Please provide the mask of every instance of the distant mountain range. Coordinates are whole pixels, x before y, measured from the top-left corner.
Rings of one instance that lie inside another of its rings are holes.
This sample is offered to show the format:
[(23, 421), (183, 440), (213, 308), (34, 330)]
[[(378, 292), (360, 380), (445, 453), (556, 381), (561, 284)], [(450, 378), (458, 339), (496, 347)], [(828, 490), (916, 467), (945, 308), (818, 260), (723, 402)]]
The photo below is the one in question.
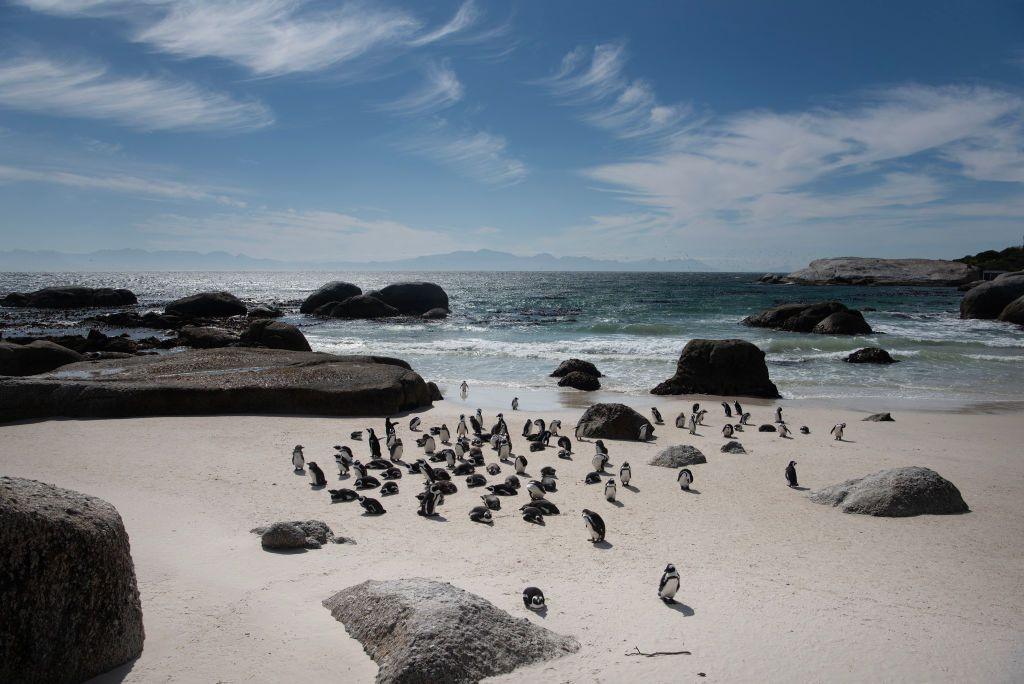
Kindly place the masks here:
[(112, 250), (108, 249), (85, 253), (71, 253), (48, 250), (16, 250), (0, 251), (0, 271), (288, 271), (292, 270), (357, 271), (619, 271), (642, 272), (708, 272), (717, 270), (696, 259), (683, 259), (622, 261), (569, 256), (559, 257), (545, 253), (529, 256), (522, 256), (491, 250), (462, 251), (390, 261), (353, 262), (349, 261), (291, 261), (257, 258), (220, 251), (207, 253), (184, 251), (126, 249)]

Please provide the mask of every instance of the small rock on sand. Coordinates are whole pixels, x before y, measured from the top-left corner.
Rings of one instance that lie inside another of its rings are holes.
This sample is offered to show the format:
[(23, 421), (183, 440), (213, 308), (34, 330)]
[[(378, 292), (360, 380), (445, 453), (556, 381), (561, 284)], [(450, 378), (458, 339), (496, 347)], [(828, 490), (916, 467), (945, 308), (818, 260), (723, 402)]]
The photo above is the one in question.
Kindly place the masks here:
[(747, 454), (741, 443), (734, 440), (732, 440), (721, 446), (721, 452), (725, 453), (740, 454)]
[(879, 413), (872, 414), (862, 419), (863, 421), (874, 422), (894, 422), (893, 418), (889, 412)]
[(693, 465), (707, 463), (706, 456), (698, 449), (690, 445), (676, 445), (665, 448), (649, 461), (649, 465), (672, 468), (676, 468)]
[(947, 514), (964, 513), (970, 511), (957, 487), (934, 471), (923, 467), (906, 467), (880, 471), (861, 478), (856, 478), (813, 492), (810, 496), (811, 501), (840, 508), (843, 512), (888, 517), (905, 517), (926, 514)]

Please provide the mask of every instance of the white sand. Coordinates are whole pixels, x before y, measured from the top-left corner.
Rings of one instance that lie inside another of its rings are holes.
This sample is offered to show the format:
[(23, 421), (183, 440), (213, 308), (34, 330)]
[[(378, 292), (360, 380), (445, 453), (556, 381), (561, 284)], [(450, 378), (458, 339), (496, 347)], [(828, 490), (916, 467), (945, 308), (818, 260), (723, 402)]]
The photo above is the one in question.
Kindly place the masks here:
[[(686, 402), (652, 398), (668, 421), (652, 445), (609, 442), (612, 463), (631, 462), (636, 492), (619, 488), (620, 508), (604, 501), (600, 485), (582, 485), (594, 446), (580, 443), (575, 461), (558, 461), (555, 450), (529, 455), (531, 473), (550, 463), (559, 469), (559, 492), (548, 496), (563, 510), (543, 527), (524, 523), (516, 512), (528, 495), (505, 500), (492, 528), (468, 521), (480, 491), (461, 488), (441, 509), (444, 520), (425, 520), (414, 513), (421, 477), (403, 477), (399, 496), (381, 498), (389, 513), (365, 518), (357, 504), (335, 504), (290, 470), (291, 446), (300, 442), (338, 487), (331, 445), (345, 443), (366, 460), (366, 442), (350, 442), (348, 433), (383, 420), (256, 417), (166, 418), (43, 422), (0, 426), (0, 459), (3, 474), (34, 478), (102, 497), (116, 505), (130, 534), (148, 634), (142, 658), (103, 680), (144, 682), (373, 681), (377, 666), (319, 603), (336, 591), (369, 578), (422, 576), (450, 581), (515, 614), (581, 640), (579, 654), (515, 671), (500, 681), (563, 682), (643, 682), (716, 681), (1021, 681), (1024, 677), (1024, 426), (1021, 414), (962, 415), (895, 412), (896, 423), (860, 423), (861, 414), (832, 408), (787, 407), (790, 425), (810, 425), (813, 434), (788, 440), (750, 430), (739, 436), (749, 455), (720, 454), (722, 413), (715, 400), (703, 436), (693, 438), (670, 424)], [(784, 484), (783, 468), (796, 459), (801, 484), (813, 489), (891, 466), (931, 466), (958, 486), (973, 512), (965, 515), (889, 519), (850, 515), (811, 502)], [(317, 517), (358, 542), (296, 554), (267, 553), (248, 529), (268, 521)], [(645, 465), (659, 447), (691, 443), (706, 452), (710, 463), (693, 467), (696, 493), (683, 494), (675, 484), (675, 471)], [(654, 596), (658, 578), (668, 561), (682, 574), (681, 607), (666, 607)], [(588, 506), (605, 517), (611, 549), (595, 548), (587, 541), (579, 511)], [(544, 618), (525, 612), (519, 594), (528, 583), (543, 588), (551, 608)], [(445, 401), (422, 415), (424, 424), (455, 423), (460, 406)], [(831, 442), (827, 429), (840, 420), (848, 422), (847, 443)], [(692, 655), (628, 657), (635, 645), (645, 652), (688, 650)], [(418, 454), (404, 418), (399, 425), (408, 459)], [(508, 422), (515, 436), (531, 411), (525, 407)], [(546, 411), (573, 426), (580, 410)], [(753, 422), (770, 422), (771, 408), (757, 405)]]

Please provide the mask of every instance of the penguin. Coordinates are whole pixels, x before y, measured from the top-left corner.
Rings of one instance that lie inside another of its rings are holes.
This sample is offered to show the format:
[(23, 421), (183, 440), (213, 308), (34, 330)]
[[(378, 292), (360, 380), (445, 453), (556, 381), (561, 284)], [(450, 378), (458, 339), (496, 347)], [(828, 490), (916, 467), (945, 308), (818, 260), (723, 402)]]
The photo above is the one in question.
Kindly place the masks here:
[(696, 414), (696, 413), (700, 411), (700, 404), (698, 403), (694, 403), (692, 407), (692, 413)]
[(775, 418), (774, 422), (778, 424), (784, 422), (782, 416), (782, 406), (777, 406), (775, 412)]
[(457, 486), (454, 482), (448, 481), (440, 481), (436, 483), (442, 495), (454, 495), (458, 490)]
[(561, 420), (557, 419), (552, 421), (549, 427), (549, 430), (552, 436), (557, 437), (559, 436), (560, 430), (562, 425)]
[(720, 403), (722, 405), (725, 417), (731, 418), (733, 414), (730, 405), (724, 401)]
[(379, 493), (383, 496), (393, 495), (399, 493), (398, 483), (391, 481), (385, 483), (380, 487)]
[(518, 491), (521, 486), (521, 483), (518, 477), (514, 475), (510, 475), (504, 479), (504, 483), (516, 491)]
[(628, 462), (623, 462), (620, 467), (619, 474), (620, 481), (622, 482), (623, 486), (628, 486), (631, 479), (631, 468)]
[(341, 489), (328, 490), (332, 502), (348, 502), (356, 500), (359, 496), (355, 491), (345, 488), (339, 488)]
[(491, 512), (487, 506), (483, 505), (479, 506), (476, 506), (470, 510), (469, 517), (471, 521), (486, 524), (493, 524), (493, 518)]
[(611, 502), (615, 502), (616, 498), (616, 494), (617, 488), (614, 479), (609, 479), (606, 483), (604, 489), (604, 495), (607, 501)]
[(597, 483), (601, 481), (601, 474), (597, 472), (591, 472), (586, 475), (585, 480), (585, 484), (592, 484)]
[(395, 436), (396, 431), (394, 423), (391, 421), (389, 416), (385, 416), (385, 435), (389, 440), (394, 434)]
[(529, 505), (521, 507), (522, 517), (524, 521), (536, 524), (544, 524), (543, 514), (539, 508)]
[(799, 430), (801, 434), (807, 435), (811, 434), (808, 426), (801, 426)]
[(463, 460), (467, 449), (467, 445), (461, 440), (457, 439), (452, 446), (452, 451), (454, 452), (456, 459)]
[(359, 460), (355, 460), (352, 464), (352, 468), (356, 471), (357, 477), (365, 477), (367, 474), (367, 468)]
[(381, 486), (380, 480), (372, 476), (364, 476), (366, 477), (361, 477), (355, 480), (354, 487), (358, 490), (362, 490), (376, 488)]
[(734, 432), (743, 432), (743, 425), (738, 423), (732, 425)]
[(595, 471), (599, 473), (605, 473), (605, 467), (608, 463), (608, 458), (607, 453), (597, 452), (592, 459), (592, 465)]
[(698, 425), (704, 425), (703, 421), (705, 416), (707, 415), (707, 409), (702, 409), (696, 413), (696, 421)]
[(486, 466), (486, 470), (488, 474), (492, 475), (498, 475), (501, 471), (500, 465), (496, 463), (493, 463)]
[(676, 418), (675, 422), (675, 426), (680, 429), (686, 429), (687, 419), (685, 412), (681, 412)]
[(740, 424), (745, 426), (750, 424), (749, 423), (751, 416), (752, 415), (748, 412), (741, 414), (740, 419)]
[(430, 471), (432, 475), (432, 479), (436, 481), (449, 481), (451, 477), (448, 472), (443, 469), (439, 468), (431, 468)]
[(423, 438), (423, 445), (424, 453), (429, 455), (434, 453), (436, 448), (436, 443), (433, 436), (429, 434), (425, 434)]
[(390, 462), (382, 459), (373, 459), (366, 464), (367, 469), (381, 470), (385, 470), (392, 467)]
[(380, 515), (386, 513), (386, 511), (379, 501), (375, 499), (363, 496), (358, 497), (360, 505), (364, 510), (366, 514), (373, 515)]
[(466, 479), (466, 487), (471, 488), (485, 486), (487, 481), (483, 475), (479, 474), (470, 474)]
[(733, 429), (732, 425), (727, 423), (723, 426), (722, 431), (722, 436), (727, 439), (732, 438), (734, 433), (734, 429)]
[(377, 459), (381, 458), (381, 450), (380, 441), (372, 428), (367, 428), (368, 439), (368, 443), (370, 447), (372, 458)]
[(340, 452), (335, 454), (335, 460), (339, 475), (339, 479), (345, 479), (348, 475), (350, 466), (349, 463)]
[(508, 441), (503, 441), (499, 446), (498, 451), (499, 460), (506, 461), (510, 460), (511, 456), (511, 445)]
[(482, 434), (482, 422), (475, 416), (471, 416), (470, 421), (474, 434), (478, 435)]
[(452, 470), (453, 474), (457, 476), (472, 475), (475, 473), (475, 467), (469, 463), (464, 462), (456, 465)]
[(599, 439), (595, 441), (595, 452), (606, 455), (608, 454), (608, 450), (602, 440)]
[(305, 458), (304, 460), (303, 447), (300, 445), (296, 445), (293, 450), (292, 455), (292, 461), (293, 467), (296, 472), (300, 472), (304, 470)]
[(638, 435), (638, 439), (642, 442), (646, 442), (650, 440), (652, 432), (652, 429), (650, 425), (645, 423), (640, 427)]
[(403, 442), (400, 438), (396, 438), (389, 449), (390, 459), (393, 462), (400, 462), (403, 454), (404, 448)]
[(454, 450), (450, 449), (445, 449), (439, 455), (445, 456), (444, 457), (446, 465), (449, 469), (454, 469), (456, 461), (456, 456)]
[(394, 431), (387, 434), (385, 445), (386, 448), (390, 453), (397, 439), (397, 435)]
[(664, 422), (661, 414), (657, 407), (652, 407), (651, 410), (652, 416), (656, 425), (662, 425)]
[(536, 441), (530, 443), (529, 450), (531, 452), (542, 452), (545, 448), (544, 442)]
[(464, 415), (460, 415), (458, 423), (456, 429), (456, 433), (458, 437), (463, 438), (468, 435), (468, 429), (466, 424), (466, 420)]
[(787, 425), (784, 422), (779, 424), (779, 436), (782, 438), (791, 438), (791, 432)]
[(482, 411), (480, 408), (477, 408), (475, 412), (475, 416), (480, 425), (483, 425), (484, 421)]
[(695, 413), (690, 416), (689, 423), (689, 433), (695, 436), (698, 422), (697, 414)]
[(449, 444), (451, 435), (449, 430), (446, 424), (442, 424), (439, 434), (440, 441), (444, 444)]
[(505, 484), (501, 483), (494, 485), (490, 485), (486, 487), (491, 493), (500, 496), (513, 496), (517, 493), (516, 489), (512, 488)]
[(689, 469), (683, 468), (677, 476), (677, 482), (679, 483), (681, 490), (688, 492), (693, 481), (693, 474)]
[(604, 541), (606, 531), (605, 524), (600, 515), (587, 509), (583, 509), (582, 514), (589, 536), (589, 540), (593, 543), (598, 543)]
[(738, 401), (734, 401), (734, 413), (738, 416), (743, 414), (742, 406), (741, 405)]
[(523, 428), (522, 433), (523, 438), (529, 438), (532, 432), (533, 424), (532, 420), (528, 418)]
[(463, 399), (467, 398), (469, 389), (468, 383), (464, 380), (460, 385), (460, 394)]
[(421, 460), (417, 460), (410, 464), (406, 464), (409, 474), (420, 474), (423, 472), (421, 464)]
[(542, 486), (545, 492), (553, 492), (557, 491), (557, 482), (554, 477), (550, 476), (543, 476), (541, 482)]
[(497, 511), (501, 509), (501, 503), (499, 497), (493, 494), (487, 494), (485, 495), (481, 495), (481, 499), (489, 510)]
[(572, 447), (571, 440), (566, 436), (560, 436), (557, 442), (557, 446), (568, 453), (572, 453)]
[(541, 475), (545, 477), (556, 477), (556, 469), (551, 466), (544, 466), (541, 470)]
[(834, 426), (830, 432), (834, 437), (835, 441), (843, 441), (843, 435), (846, 425), (845, 423), (839, 423)]
[(545, 607), (545, 598), (543, 593), (539, 588), (530, 586), (524, 589), (522, 596), (525, 607), (532, 610), (539, 610)]
[(789, 487), (794, 488), (799, 486), (795, 465), (796, 465), (796, 461), (790, 461), (785, 470), (785, 477)]
[(396, 467), (391, 467), (384, 470), (381, 474), (382, 478), (386, 480), (392, 480), (401, 479), (403, 475), (401, 470)]
[(311, 487), (322, 487), (326, 485), (327, 481), (322, 470), (316, 463), (312, 461), (308, 463), (309, 474), (311, 479)]
[(352, 431), (354, 432), (350, 433), (350, 438), (353, 440), (361, 440), (362, 438), (362, 431)]
[(560, 449), (557, 455), (558, 458), (565, 460), (573, 460), (570, 452), (564, 449)]
[(438, 502), (438, 498), (442, 496), (439, 489), (434, 485), (429, 485), (424, 491), (415, 495), (420, 502), (420, 505), (417, 514), (424, 517), (432, 517), (437, 514), (435, 509)]
[(518, 397), (514, 397), (511, 403), (511, 407), (513, 411), (514, 411), (518, 410), (519, 406), (519, 401)]
[(560, 511), (554, 503), (544, 499), (532, 500), (529, 505), (536, 507), (541, 511), (543, 515), (556, 515), (560, 514)]
[(421, 423), (421, 419), (418, 417), (413, 417), (410, 421), (409, 426), (409, 430), (415, 432), (419, 430)]
[(517, 474), (524, 474), (526, 471), (526, 467), (528, 463), (527, 459), (521, 454), (515, 457), (514, 463), (514, 467)]
[(542, 483), (536, 480), (532, 480), (527, 483), (526, 489), (529, 495), (532, 500), (543, 499), (545, 495), (545, 490)]
[(658, 594), (659, 598), (667, 604), (675, 604), (674, 597), (680, 586), (680, 577), (673, 564), (668, 564), (666, 567), (659, 583)]

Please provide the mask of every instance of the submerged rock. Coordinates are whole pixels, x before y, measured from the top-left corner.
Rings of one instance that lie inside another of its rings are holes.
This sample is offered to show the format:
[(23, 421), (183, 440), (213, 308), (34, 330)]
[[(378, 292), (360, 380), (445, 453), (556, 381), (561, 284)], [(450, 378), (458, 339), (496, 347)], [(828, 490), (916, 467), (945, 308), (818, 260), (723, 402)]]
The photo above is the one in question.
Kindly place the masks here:
[(50, 287), (27, 293), (10, 293), (0, 301), (0, 306), (15, 307), (26, 307), (60, 309), (93, 308), (127, 306), (137, 304), (137, 296), (128, 289), (76, 287)]
[(59, 367), (82, 361), (86, 358), (80, 353), (49, 341), (38, 340), (22, 345), (0, 340), (0, 375), (7, 376), (26, 376), (49, 372)]
[(313, 313), (318, 316), (347, 319), (371, 319), (393, 317), (401, 314), (396, 308), (371, 295), (357, 295), (340, 302), (330, 302), (316, 309)]
[(441, 307), (431, 309), (422, 314), (422, 318), (429, 320), (438, 320), (445, 319), (451, 313), (445, 308), (439, 308)]
[(554, 633), (523, 618), (515, 618), (481, 597), (446, 583), (420, 578), (410, 578), (385, 581), (370, 580), (343, 590), (324, 600), (323, 604), (360, 644), (379, 667), (377, 684), (422, 684), (430, 682), (470, 684), (492, 676), (511, 672), (521, 666), (574, 653), (580, 649), (575, 639)]
[(562, 387), (569, 387), (580, 390), (587, 391), (592, 391), (600, 389), (600, 382), (597, 376), (577, 371), (574, 371), (561, 378), (557, 384)]
[(215, 292), (202, 292), (175, 300), (166, 305), (164, 314), (179, 316), (183, 318), (195, 318), (199, 317), (220, 318), (247, 314), (247, 307), (238, 298), (228, 292), (219, 291)]
[(792, 303), (773, 307), (743, 319), (742, 323), (747, 326), (782, 330), (791, 332), (847, 335), (870, 334), (872, 330), (859, 311), (852, 310), (837, 301), (811, 303)]
[(688, 445), (676, 445), (664, 448), (655, 456), (649, 461), (649, 465), (672, 468), (679, 468), (692, 465), (708, 463), (706, 457), (698, 448)]
[(302, 332), (294, 325), (267, 319), (253, 321), (242, 335), (241, 340), (246, 343), (258, 345), (273, 349), (282, 349), (296, 351), (310, 351), (311, 347)]
[(693, 339), (685, 345), (678, 362), (675, 375), (651, 390), (652, 395), (704, 394), (727, 396), (742, 396), (776, 398), (780, 396), (774, 383), (770, 380), (764, 352), (750, 342), (736, 339), (722, 340)]
[(815, 334), (832, 335), (867, 335), (873, 332), (870, 326), (859, 311), (850, 310), (833, 313), (815, 325), (811, 332)]
[(841, 508), (842, 512), (889, 517), (905, 517), (926, 514), (952, 514), (969, 512), (968, 507), (956, 486), (931, 469), (920, 467), (906, 467), (880, 471), (861, 478), (856, 478), (813, 492), (810, 496), (811, 501)]
[(862, 364), (890, 364), (899, 362), (885, 350), (877, 347), (868, 347), (857, 350), (843, 359), (846, 363)]
[(597, 377), (602, 377), (602, 374), (593, 363), (576, 358), (571, 358), (560, 363), (558, 367), (551, 373), (550, 377), (564, 377), (573, 372), (578, 372)]
[(577, 429), (577, 434), (582, 437), (628, 440), (638, 441), (641, 428), (646, 425), (653, 436), (654, 427), (647, 419), (628, 406), (618, 403), (598, 403), (589, 407), (580, 419)]
[(341, 302), (351, 297), (362, 294), (362, 289), (351, 283), (340, 281), (333, 281), (324, 285), (307, 297), (300, 307), (300, 313), (310, 314), (320, 307), (331, 302)]

